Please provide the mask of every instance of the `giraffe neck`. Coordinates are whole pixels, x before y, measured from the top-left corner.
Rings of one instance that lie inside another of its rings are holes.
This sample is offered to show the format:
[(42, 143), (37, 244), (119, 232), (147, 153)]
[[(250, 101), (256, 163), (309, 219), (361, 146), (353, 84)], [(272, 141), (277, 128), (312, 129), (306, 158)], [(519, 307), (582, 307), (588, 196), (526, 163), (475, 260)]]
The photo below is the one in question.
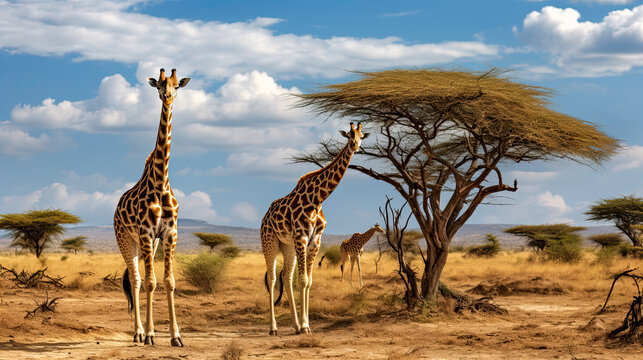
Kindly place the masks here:
[(162, 102), (162, 108), (156, 144), (155, 150), (152, 152), (150, 168), (150, 177), (153, 179), (155, 187), (164, 187), (169, 184), (168, 170), (170, 154), (171, 140), (172, 116), (173, 105)]
[(313, 200), (316, 203), (321, 204), (337, 187), (340, 181), (344, 175), (347, 169), (354, 152), (347, 144), (333, 160), (333, 161), (321, 169), (309, 174), (301, 179), (305, 181), (306, 186), (312, 186)]
[(373, 227), (363, 234), (357, 238), (356, 243), (357, 247), (360, 248), (364, 246), (370, 239), (373, 235), (375, 233), (376, 229), (377, 228)]

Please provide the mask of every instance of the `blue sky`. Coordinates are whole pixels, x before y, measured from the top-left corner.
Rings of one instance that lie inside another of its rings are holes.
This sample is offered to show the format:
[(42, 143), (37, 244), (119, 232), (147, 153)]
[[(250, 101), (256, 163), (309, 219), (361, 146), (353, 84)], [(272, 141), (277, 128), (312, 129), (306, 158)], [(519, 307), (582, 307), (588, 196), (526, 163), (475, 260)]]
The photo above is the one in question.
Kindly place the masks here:
[[(513, 69), (512, 79), (555, 89), (554, 109), (599, 124), (606, 133), (623, 141), (624, 151), (599, 167), (590, 168), (563, 161), (526, 164), (504, 168), (505, 176), (518, 178), (520, 190), (501, 202), (511, 205), (480, 207), (469, 223), (541, 223), (564, 222), (586, 225), (583, 213), (597, 199), (625, 194), (643, 195), (643, 101), (643, 6), (640, 1), (614, 0), (554, 1), (209, 1), (0, 1), (0, 70), (5, 83), (0, 103), (0, 214), (38, 208), (63, 208), (80, 216), (89, 224), (110, 224), (118, 197), (140, 178), (146, 156), (153, 149), (160, 112), (160, 100), (143, 79), (158, 76), (158, 68), (177, 68), (179, 77), (192, 77), (190, 84), (180, 92), (175, 104), (170, 180), (179, 200), (181, 217), (202, 219), (212, 223), (256, 227), (271, 202), (293, 190), (297, 178), (313, 168), (289, 163), (289, 156), (314, 147), (320, 139), (338, 135), (337, 130), (347, 128), (348, 119), (321, 120), (302, 110), (293, 110), (285, 93), (306, 92), (320, 84), (346, 81), (354, 78), (345, 70), (374, 70), (398, 67), (432, 67), (484, 69), (495, 66)], [(324, 205), (328, 233), (350, 233), (364, 230), (379, 220), (378, 211), (385, 194), (396, 195), (389, 186), (350, 172)]]

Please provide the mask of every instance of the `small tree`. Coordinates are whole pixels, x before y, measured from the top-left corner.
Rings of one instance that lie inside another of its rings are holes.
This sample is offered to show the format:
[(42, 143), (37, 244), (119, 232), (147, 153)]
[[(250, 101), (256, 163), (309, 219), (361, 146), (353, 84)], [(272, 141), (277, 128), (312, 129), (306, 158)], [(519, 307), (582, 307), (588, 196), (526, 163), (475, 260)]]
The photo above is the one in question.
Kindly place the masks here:
[(621, 234), (617, 233), (607, 233), (605, 234), (598, 234), (590, 236), (589, 239), (593, 242), (598, 245), (602, 248), (612, 248), (617, 247), (623, 244), (623, 238)]
[(40, 257), (44, 249), (50, 245), (51, 241), (59, 239), (66, 229), (61, 224), (76, 224), (82, 222), (80, 218), (74, 215), (59, 209), (48, 209), (44, 210), (30, 210), (23, 213), (4, 214), (0, 216), (0, 230), (6, 230), (13, 239), (11, 246), (27, 250)]
[(240, 255), (241, 251), (238, 247), (234, 245), (230, 245), (225, 247), (221, 249), (220, 253), (224, 258), (228, 258), (230, 259), (238, 257)]
[(192, 233), (200, 239), (200, 245), (206, 246), (210, 247), (210, 251), (213, 251), (217, 247), (224, 245), (232, 245), (232, 240), (230, 236), (224, 234), (214, 233)]
[(583, 227), (574, 227), (567, 224), (553, 224), (551, 225), (522, 225), (506, 229), (505, 232), (520, 236), (527, 237), (527, 245), (537, 251), (541, 251), (545, 258), (549, 260), (568, 262), (573, 262), (578, 260), (582, 255), (582, 239), (576, 232), (586, 229)]
[[(359, 72), (360, 79), (340, 84), (328, 85), (313, 93), (296, 95), (300, 99), (299, 106), (312, 108), (320, 115), (345, 117), (362, 122), (365, 130), (373, 134), (353, 157), (348, 167), (392, 186), (407, 203), (424, 237), (420, 298), (436, 297), (440, 277), (447, 260), (451, 240), (473, 214), (479, 205), (501, 192), (517, 190), (517, 181), (506, 182), (501, 169), (509, 163), (528, 162), (539, 160), (572, 159), (583, 164), (597, 164), (613, 155), (618, 148), (618, 141), (604, 134), (592, 124), (551, 110), (550, 89), (513, 82), (495, 68), (485, 73), (433, 69)], [(315, 164), (321, 167), (333, 160), (343, 147), (342, 141), (324, 140), (316, 151), (298, 156), (295, 161)]]
[(559, 240), (577, 231), (580, 231), (586, 229), (583, 227), (574, 227), (567, 224), (553, 224), (549, 225), (523, 225), (517, 226), (504, 230), (504, 232), (528, 238), (527, 239), (526, 245), (536, 251), (542, 251), (545, 249), (549, 242)]
[(500, 245), (498, 239), (492, 234), (487, 234), (486, 239), (487, 243), (483, 245), (474, 246), (469, 249), (468, 253), (472, 255), (479, 256), (491, 257), (497, 255), (500, 250)]
[(62, 241), (62, 248), (69, 251), (73, 250), (76, 255), (78, 251), (85, 250), (86, 241), (87, 237), (85, 236), (77, 236), (77, 237), (66, 239)]
[(640, 235), (641, 237), (641, 229), (636, 226), (643, 223), (643, 198), (632, 195), (609, 199), (603, 199), (591, 206), (589, 211), (585, 212), (589, 221), (602, 221), (611, 222), (629, 238), (634, 246), (641, 246)]

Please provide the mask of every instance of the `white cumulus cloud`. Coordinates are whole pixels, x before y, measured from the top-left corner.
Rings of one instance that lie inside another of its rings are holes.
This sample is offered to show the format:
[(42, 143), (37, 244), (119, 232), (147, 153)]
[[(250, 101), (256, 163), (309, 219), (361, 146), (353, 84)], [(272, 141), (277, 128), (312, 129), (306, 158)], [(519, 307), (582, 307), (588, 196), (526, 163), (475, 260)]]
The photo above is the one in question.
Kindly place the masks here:
[(46, 134), (42, 134), (36, 138), (25, 131), (0, 124), (0, 154), (24, 156), (25, 155), (48, 150), (52, 150), (53, 147), (59, 145)]
[(624, 148), (622, 152), (617, 155), (613, 162), (615, 163), (613, 170), (624, 170), (629, 169), (638, 168), (643, 166), (643, 146), (632, 145)]
[(550, 54), (552, 62), (564, 70), (567, 75), (580, 76), (598, 76), (619, 74), (630, 70), (634, 67), (643, 66), (643, 5), (629, 9), (611, 11), (600, 22), (582, 21), (580, 12), (572, 8), (563, 9), (551, 6), (547, 6), (538, 11), (534, 11), (528, 14), (523, 21), (522, 29), (514, 28), (515, 35), (529, 47)]
[(236, 204), (231, 208), (231, 215), (233, 219), (242, 221), (248, 223), (258, 223), (260, 219), (260, 216), (257, 209), (253, 205), (246, 202), (240, 202)]
[(309, 35), (277, 34), (270, 27), (283, 20), (260, 17), (250, 21), (226, 23), (221, 21), (169, 19), (139, 13), (131, 6), (138, 1), (103, 1), (81, 0), (77, 1), (2, 1), (2, 16), (0, 20), (0, 47), (15, 53), (23, 53), (44, 56), (57, 56), (74, 53), (78, 60), (106, 60), (132, 64), (142, 63), (154, 70), (165, 64), (171, 64), (185, 73), (198, 73), (206, 78), (219, 79), (256, 69), (283, 77), (317, 76), (324, 77), (337, 77), (345, 75), (344, 69), (369, 69), (393, 66), (426, 66), (468, 59), (492, 58), (499, 54), (498, 46), (478, 41), (451, 41), (440, 43), (406, 44), (398, 37), (372, 38), (338, 37), (320, 38)]

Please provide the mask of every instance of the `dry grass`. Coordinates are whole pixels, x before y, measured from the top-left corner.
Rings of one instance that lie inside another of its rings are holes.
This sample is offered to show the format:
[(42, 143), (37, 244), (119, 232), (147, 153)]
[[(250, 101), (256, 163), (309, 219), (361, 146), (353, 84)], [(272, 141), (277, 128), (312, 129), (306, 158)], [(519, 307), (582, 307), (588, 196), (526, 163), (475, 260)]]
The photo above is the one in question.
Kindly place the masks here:
[[(607, 330), (579, 330), (589, 323), (604, 300), (611, 283), (609, 275), (625, 268), (643, 265), (640, 260), (616, 257), (610, 265), (596, 265), (594, 253), (585, 252), (583, 260), (576, 264), (544, 263), (535, 260), (530, 252), (503, 252), (495, 258), (467, 257), (463, 254), (451, 254), (442, 279), (454, 290), (463, 291), (493, 279), (507, 283), (542, 277), (542, 284), (558, 284), (570, 290), (564, 294), (520, 293), (496, 297), (496, 303), (508, 309), (510, 315), (492, 315), (480, 313), (453, 313), (447, 304), (438, 304), (437, 311), (420, 316), (405, 313), (394, 261), (387, 257), (381, 258), (379, 274), (375, 274), (374, 253), (365, 253), (362, 263), (365, 287), (359, 291), (356, 273), (351, 287), (347, 279), (341, 284), (339, 268), (330, 266), (315, 267), (311, 294), (310, 315), (314, 336), (294, 335), (287, 300), (276, 309), (280, 337), (269, 337), (268, 305), (263, 280), (265, 262), (261, 253), (246, 253), (230, 261), (225, 282), (212, 294), (199, 293), (182, 277), (178, 260), (175, 274), (177, 282), (176, 309), (182, 336), (188, 345), (183, 350), (192, 358), (239, 358), (236, 356), (267, 358), (309, 358), (321, 354), (326, 357), (361, 358), (365, 351), (375, 357), (398, 359), (428, 357), (448, 358), (464, 352), (493, 354), (492, 358), (519, 356), (535, 358), (553, 357), (573, 343), (587, 348), (575, 347), (575, 355), (586, 357), (590, 354), (613, 355), (597, 337)], [(33, 341), (45, 347), (50, 343), (78, 343), (81, 348), (47, 348), (57, 354), (77, 358), (87, 358), (87, 350), (95, 351), (98, 359), (118, 356), (163, 358), (168, 355), (169, 341), (167, 337), (168, 315), (162, 288), (162, 263), (155, 264), (159, 286), (155, 300), (155, 320), (159, 343), (155, 348), (131, 346), (131, 319), (119, 284), (107, 287), (101, 281), (107, 274), (122, 273), (123, 261), (119, 254), (73, 255), (61, 262), (59, 254), (49, 254), (47, 262), (52, 275), (67, 276), (70, 282), (77, 282), (76, 289), (50, 289), (51, 297), (62, 297), (56, 313), (23, 319), (26, 310), (33, 310), (33, 299), (42, 297), (39, 290), (14, 288), (8, 280), (0, 278), (0, 330), (0, 346), (13, 346), (14, 354), (31, 354)], [(635, 288), (630, 282), (617, 285), (608, 310), (600, 319), (608, 331), (619, 325)], [(0, 254), (0, 265), (33, 270), (40, 268), (40, 263), (31, 255)], [(234, 341), (243, 349), (243, 355), (238, 354)], [(183, 262), (195, 255), (181, 255)]]
[[(611, 283), (610, 276), (629, 267), (643, 267), (643, 260), (616, 256), (609, 262), (597, 262), (596, 252), (585, 251), (582, 261), (572, 264), (540, 261), (532, 251), (505, 252), (491, 258), (471, 258), (462, 253), (451, 253), (441, 279), (446, 283), (457, 283), (461, 287), (473, 286), (486, 281), (511, 281), (538, 278), (545, 279), (575, 292), (604, 292)], [(372, 310), (380, 304), (383, 296), (389, 296), (395, 291), (397, 283), (395, 263), (390, 257), (382, 257), (379, 273), (375, 275), (374, 253), (365, 253), (362, 257), (362, 268), (366, 289), (371, 290), (361, 295), (358, 291), (358, 277), (356, 267), (353, 279), (353, 287), (349, 286), (350, 269), (346, 269), (344, 284), (340, 284), (340, 268), (323, 265), (322, 269), (314, 266), (312, 291), (333, 287), (333, 292), (321, 291), (311, 298), (311, 310), (324, 310), (326, 314), (354, 313), (355, 306)], [(71, 289), (87, 290), (101, 284), (103, 277), (116, 273), (120, 276), (125, 268), (120, 254), (84, 254), (72, 255), (62, 262), (60, 254), (45, 254), (49, 274), (65, 277), (64, 283)], [(261, 303), (265, 295), (262, 284), (265, 265), (262, 253), (249, 252), (231, 260), (227, 270), (227, 280), (222, 290), (237, 291), (251, 300)], [(0, 262), (4, 267), (34, 271), (41, 268), (40, 262), (32, 255), (5, 254), (0, 254)], [(194, 289), (183, 277), (179, 267), (196, 255), (179, 255), (175, 265), (174, 275), (179, 289)], [(162, 287), (163, 262), (155, 262), (155, 275)], [(417, 261), (411, 264), (416, 267), (421, 266)], [(338, 303), (337, 299), (347, 300)]]

